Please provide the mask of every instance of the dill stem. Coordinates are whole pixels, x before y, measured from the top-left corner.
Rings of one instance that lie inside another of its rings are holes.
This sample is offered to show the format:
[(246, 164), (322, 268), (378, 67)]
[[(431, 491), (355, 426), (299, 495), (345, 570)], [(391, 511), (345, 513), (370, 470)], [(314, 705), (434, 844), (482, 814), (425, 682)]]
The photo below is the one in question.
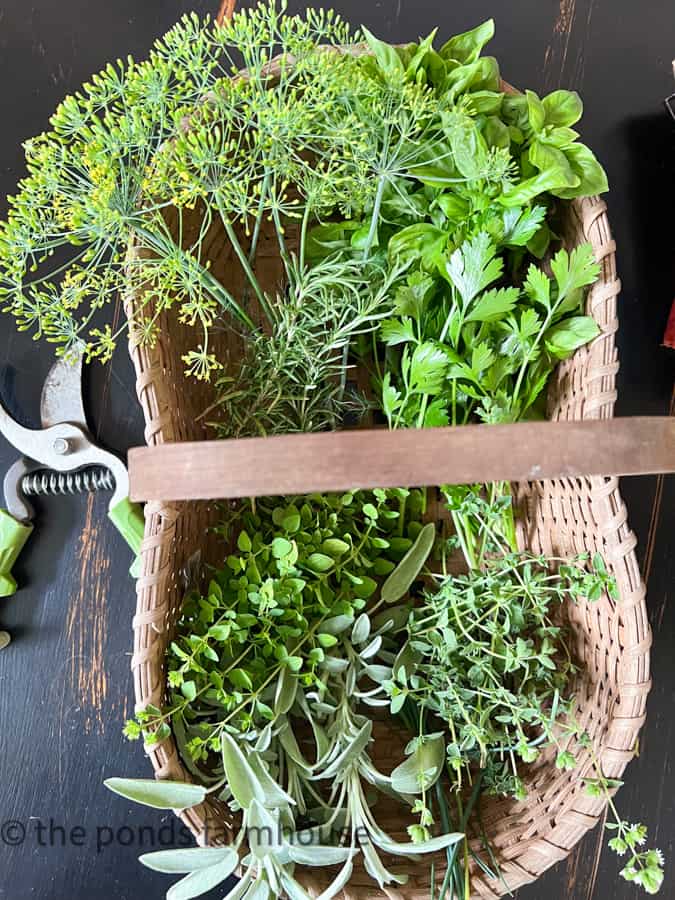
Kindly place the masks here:
[(262, 309), (270, 324), (273, 325), (275, 321), (275, 316), (265, 295), (255, 275), (247, 257), (242, 248), (232, 224), (222, 206), (222, 202), (219, 198), (217, 203), (220, 216), (223, 226), (244, 271)]
[[(203, 266), (199, 265), (199, 279), (206, 291), (224, 307), (232, 310), (243, 324), (247, 326), (250, 330), (255, 332), (257, 328), (250, 316), (245, 312), (226, 288)], [(133, 229), (138, 236), (142, 238), (148, 248), (160, 254), (178, 251), (182, 257), (188, 257), (188, 253), (172, 241), (164, 239), (150, 232), (138, 223), (134, 223)]]

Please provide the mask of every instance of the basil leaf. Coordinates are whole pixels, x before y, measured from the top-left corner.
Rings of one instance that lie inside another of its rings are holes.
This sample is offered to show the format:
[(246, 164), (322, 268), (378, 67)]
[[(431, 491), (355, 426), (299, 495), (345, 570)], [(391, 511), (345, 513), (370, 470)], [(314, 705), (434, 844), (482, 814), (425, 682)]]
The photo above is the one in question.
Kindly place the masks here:
[(606, 173), (591, 150), (584, 145), (575, 143), (567, 147), (564, 151), (571, 169), (580, 180), (578, 187), (553, 191), (556, 196), (566, 199), (571, 199), (582, 196), (590, 196), (607, 192), (609, 187)]
[(402, 229), (395, 234), (389, 242), (388, 251), (390, 259), (394, 259), (403, 264), (421, 259), (422, 266), (429, 271), (435, 269), (438, 256), (443, 253), (448, 241), (448, 233), (428, 223), (417, 223)]
[(395, 48), (389, 44), (378, 39), (366, 28), (362, 26), (362, 31), (366, 41), (382, 72), (388, 77), (404, 74), (404, 65)]
[(493, 115), (486, 118), (482, 132), (483, 136), (488, 147), (509, 150), (511, 145), (511, 136), (510, 129), (497, 116)]
[(575, 173), (565, 152), (551, 145), (535, 139), (531, 145), (528, 154), (529, 160), (533, 166), (541, 172), (555, 172), (559, 180), (559, 186), (577, 189), (580, 183), (580, 179)]
[(453, 37), (442, 46), (438, 54), (444, 59), (452, 59), (462, 63), (470, 63), (477, 60), (486, 44), (493, 38), (495, 31), (494, 19), (490, 19), (473, 29)]
[(563, 127), (569, 127), (575, 124), (581, 119), (583, 112), (583, 103), (578, 93), (564, 90), (558, 90), (544, 97), (542, 103), (545, 114), (545, 124)]
[(523, 181), (501, 195), (497, 198), (497, 202), (504, 207), (524, 206), (544, 193), (551, 192), (569, 187), (568, 182), (563, 172), (554, 169), (541, 171), (537, 175)]
[(498, 92), (500, 85), (499, 66), (493, 57), (485, 57), (458, 67), (449, 73), (444, 86), (444, 90), (449, 101), (454, 101), (460, 94), (476, 91), (487, 91)]
[(350, 245), (350, 233), (360, 228), (360, 221), (355, 221), (345, 221), (337, 223), (329, 223), (316, 226), (309, 232), (306, 247), (306, 254), (308, 259), (313, 262), (317, 262), (326, 258)]
[(448, 113), (443, 118), (443, 124), (445, 133), (448, 138), (452, 152), (455, 165), (461, 174), (469, 180), (478, 180), (485, 177), (488, 167), (488, 148), (485, 140), (479, 131), (475, 119), (456, 113)]
[(532, 91), (527, 90), (525, 94), (528, 108), (528, 118), (531, 129), (535, 134), (541, 131), (544, 126), (546, 119), (546, 112), (543, 104), (539, 97)]

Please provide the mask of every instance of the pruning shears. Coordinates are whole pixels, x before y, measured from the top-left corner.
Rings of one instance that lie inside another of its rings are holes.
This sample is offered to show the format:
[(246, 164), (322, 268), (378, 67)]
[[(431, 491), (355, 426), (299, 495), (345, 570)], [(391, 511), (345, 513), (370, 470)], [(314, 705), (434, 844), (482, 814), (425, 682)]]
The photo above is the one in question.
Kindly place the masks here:
[(82, 355), (78, 354), (75, 358), (59, 359), (52, 367), (43, 386), (40, 407), (42, 429), (25, 428), (15, 420), (0, 401), (0, 432), (22, 455), (8, 471), (4, 480), (5, 509), (0, 509), (0, 597), (10, 596), (16, 592), (17, 584), (10, 571), (33, 529), (34, 512), (28, 498), (32, 496), (83, 493), (106, 490), (112, 491), (108, 512), (109, 517), (130, 546), (136, 558), (129, 572), (136, 577), (139, 569), (139, 553), (144, 531), (143, 509), (129, 500), (129, 478), (126, 465), (120, 458), (97, 445), (88, 431), (82, 393)]

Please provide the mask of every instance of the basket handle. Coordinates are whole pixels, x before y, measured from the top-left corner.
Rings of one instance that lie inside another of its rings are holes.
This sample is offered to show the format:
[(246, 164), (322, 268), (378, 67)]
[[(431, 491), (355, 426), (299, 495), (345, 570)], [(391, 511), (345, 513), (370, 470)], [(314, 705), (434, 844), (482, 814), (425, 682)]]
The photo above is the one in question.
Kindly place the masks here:
[(218, 441), (179, 442), (132, 449), (129, 454), (130, 494), (135, 501), (168, 501), (286, 495), (380, 487), (483, 483), (493, 481), (526, 481), (587, 476), (655, 474), (675, 471), (675, 417), (637, 417), (605, 420), (533, 422), (504, 425), (476, 425), (415, 430), (359, 430)]
[(222, 0), (222, 2), (218, 13), (216, 17), (216, 22), (218, 25), (222, 25), (224, 21), (230, 20), (235, 10), (236, 4), (236, 0)]

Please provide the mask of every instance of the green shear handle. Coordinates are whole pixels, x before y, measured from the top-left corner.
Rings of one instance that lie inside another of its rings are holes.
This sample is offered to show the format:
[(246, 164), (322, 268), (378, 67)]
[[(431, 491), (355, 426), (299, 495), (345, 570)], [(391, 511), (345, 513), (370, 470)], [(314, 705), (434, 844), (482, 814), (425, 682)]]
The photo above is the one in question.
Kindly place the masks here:
[(33, 525), (21, 523), (6, 511), (0, 509), (0, 597), (7, 597), (13, 595), (17, 589), (17, 584), (11, 573), (11, 569), (33, 530)]
[(144, 533), (144, 518), (142, 506), (125, 498), (109, 508), (108, 516), (132, 550), (135, 555), (135, 559), (130, 568), (130, 574), (135, 578), (139, 578), (141, 565), (140, 551)]
[[(11, 571), (17, 559), (33, 530), (33, 525), (21, 522), (5, 510), (0, 509), (0, 598), (12, 596), (17, 591), (17, 583)], [(140, 574), (140, 552), (144, 531), (144, 521), (142, 507), (125, 498), (110, 508), (108, 514), (110, 519), (133, 551), (135, 558), (130, 568), (130, 574), (136, 579)]]

